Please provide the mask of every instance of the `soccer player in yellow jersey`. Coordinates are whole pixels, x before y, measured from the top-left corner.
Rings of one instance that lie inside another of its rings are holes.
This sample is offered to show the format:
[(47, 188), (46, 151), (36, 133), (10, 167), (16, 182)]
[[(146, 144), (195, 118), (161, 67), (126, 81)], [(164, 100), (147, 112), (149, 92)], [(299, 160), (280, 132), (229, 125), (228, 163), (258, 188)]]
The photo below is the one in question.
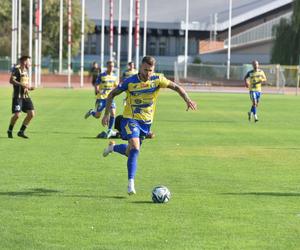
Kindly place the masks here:
[(135, 66), (134, 62), (129, 62), (127, 66), (128, 66), (127, 70), (123, 73), (122, 81), (123, 79), (123, 81), (133, 75), (137, 74), (138, 72), (135, 67)]
[(16, 122), (20, 116), (21, 111), (26, 112), (26, 116), (19, 131), (17, 135), (25, 139), (29, 138), (24, 134), (25, 130), (34, 116), (35, 116), (35, 112), (33, 102), (29, 96), (29, 92), (35, 89), (29, 86), (29, 78), (28, 71), (31, 66), (31, 58), (28, 56), (23, 56), (19, 59), (20, 63), (13, 68), (12, 73), (10, 78), (10, 82), (13, 86), (12, 112), (13, 114), (10, 120), (9, 128), (7, 132), (8, 138), (13, 138), (13, 129)]
[[(127, 70), (123, 73), (122, 77), (122, 81), (126, 80), (128, 78), (133, 75), (137, 74), (138, 72), (135, 67), (135, 66), (134, 62), (130, 61), (132, 62), (128, 62), (127, 66)], [(126, 98), (123, 99), (123, 104), (126, 105)]]
[(136, 193), (134, 184), (134, 180), (137, 168), (137, 159), (139, 154), (141, 142), (144, 137), (148, 135), (153, 119), (158, 93), (161, 88), (168, 88), (178, 92), (187, 105), (187, 109), (196, 110), (197, 108), (197, 104), (191, 100), (183, 88), (166, 78), (161, 74), (154, 73), (155, 66), (156, 62), (154, 58), (150, 56), (145, 56), (142, 61), (139, 73), (128, 78), (117, 86), (107, 97), (107, 104), (102, 121), (103, 127), (109, 124), (109, 107), (113, 101), (114, 97), (125, 91), (127, 95), (126, 104), (124, 108), (123, 117), (121, 124), (121, 135), (123, 140), (128, 140), (128, 144), (122, 144), (116, 145), (112, 140), (103, 152), (103, 156), (105, 157), (113, 152), (117, 152), (128, 157), (127, 161), (128, 177), (128, 194), (131, 195)]
[[(98, 119), (101, 117), (101, 113), (107, 105), (107, 97), (112, 90), (117, 87), (118, 83), (118, 81), (117, 77), (114, 73), (113, 71), (114, 67), (114, 62), (108, 60), (107, 64), (107, 68), (106, 72), (99, 74), (95, 84), (96, 88), (96, 94), (97, 92), (96, 98), (95, 109), (90, 109), (85, 115), (86, 120), (91, 114), (94, 118)], [(107, 134), (107, 138), (108, 138), (114, 135), (113, 127), (115, 119), (116, 110), (116, 106), (115, 102), (111, 102), (108, 107), (109, 115), (110, 115), (108, 129)]]
[(256, 122), (258, 121), (257, 110), (258, 105), (261, 95), (261, 85), (265, 83), (266, 83), (267, 79), (263, 70), (259, 69), (259, 64), (257, 60), (252, 61), (253, 70), (249, 71), (244, 78), (245, 85), (249, 90), (250, 98), (252, 102), (252, 105), (250, 110), (248, 113), (248, 120), (251, 121), (252, 113), (254, 117), (254, 121)]

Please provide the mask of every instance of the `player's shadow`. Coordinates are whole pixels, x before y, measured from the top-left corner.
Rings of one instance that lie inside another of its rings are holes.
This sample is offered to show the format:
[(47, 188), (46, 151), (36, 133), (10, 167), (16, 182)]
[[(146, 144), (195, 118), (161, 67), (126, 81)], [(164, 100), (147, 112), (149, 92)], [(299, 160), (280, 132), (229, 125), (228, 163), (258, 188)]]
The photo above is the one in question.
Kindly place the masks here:
[(0, 196), (49, 196), (56, 195), (59, 197), (79, 198), (83, 198), (102, 199), (125, 199), (128, 197), (124, 196), (108, 196), (96, 195), (92, 195), (68, 194), (63, 194), (63, 191), (49, 189), (41, 188), (36, 188), (32, 189), (29, 189), (25, 191), (16, 191), (4, 192), (0, 192)]
[(69, 194), (71, 195), (65, 194), (67, 195), (59, 195), (64, 197), (79, 198), (90, 198), (105, 199), (118, 199), (116, 200), (126, 199), (126, 197), (124, 196), (111, 196), (95, 195), (75, 195)]
[(91, 136), (82, 136), (77, 138), (82, 139), (101, 139), (103, 138), (98, 138), (94, 136), (93, 137)]
[(132, 203), (139, 204), (156, 204), (151, 201), (132, 201)]
[(283, 148), (279, 148), (273, 147), (275, 148), (266, 148), (264, 149), (275, 150), (297, 150), (295, 151), (300, 150), (300, 147), (295, 147)]
[(159, 122), (172, 123), (237, 123), (236, 121), (230, 120), (194, 120), (190, 121), (182, 120), (162, 120)]
[(28, 189), (27, 191), (23, 191), (7, 192), (0, 192), (0, 197), (1, 195), (4, 196), (48, 196), (54, 193), (59, 193), (62, 191), (49, 189), (39, 188), (35, 188), (33, 189)]
[(240, 193), (221, 193), (221, 195), (233, 195), (250, 196), (266, 196), (283, 197), (300, 197), (300, 193), (296, 193), (290, 192), (291, 193), (283, 192), (242, 192)]

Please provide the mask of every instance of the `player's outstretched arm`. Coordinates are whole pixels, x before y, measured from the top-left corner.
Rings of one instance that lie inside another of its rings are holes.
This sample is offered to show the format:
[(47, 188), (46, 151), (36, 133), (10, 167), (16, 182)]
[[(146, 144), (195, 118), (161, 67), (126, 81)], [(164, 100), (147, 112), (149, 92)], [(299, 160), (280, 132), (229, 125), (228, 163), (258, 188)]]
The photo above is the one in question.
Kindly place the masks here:
[(175, 83), (171, 81), (168, 86), (168, 88), (173, 90), (177, 92), (182, 98), (186, 103), (187, 104), (187, 108), (186, 111), (190, 110), (188, 109), (195, 110), (197, 109), (197, 103), (191, 100), (185, 90), (181, 87)]
[(118, 95), (123, 92), (123, 91), (117, 88), (116, 88), (112, 90), (109, 94), (106, 100), (106, 104), (105, 111), (104, 115), (102, 119), (102, 124), (103, 126), (107, 126), (109, 121), (109, 114), (114, 97)]

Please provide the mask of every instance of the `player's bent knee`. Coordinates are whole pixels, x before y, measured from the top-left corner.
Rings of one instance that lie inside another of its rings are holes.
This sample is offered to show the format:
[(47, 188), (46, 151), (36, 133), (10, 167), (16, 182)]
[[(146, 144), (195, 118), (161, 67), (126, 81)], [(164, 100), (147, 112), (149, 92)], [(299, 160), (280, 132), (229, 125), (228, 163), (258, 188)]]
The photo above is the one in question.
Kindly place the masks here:
[(14, 113), (13, 117), (16, 119), (18, 119), (20, 116), (20, 112), (15, 112), (17, 113)]
[(96, 113), (94, 117), (97, 119), (99, 119), (101, 117), (101, 113)]

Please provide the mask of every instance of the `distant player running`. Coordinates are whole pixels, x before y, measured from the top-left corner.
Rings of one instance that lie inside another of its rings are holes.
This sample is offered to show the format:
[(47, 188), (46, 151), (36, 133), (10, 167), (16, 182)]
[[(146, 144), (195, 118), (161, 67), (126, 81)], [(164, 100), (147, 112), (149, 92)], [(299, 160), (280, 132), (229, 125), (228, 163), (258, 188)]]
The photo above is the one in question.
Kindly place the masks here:
[(93, 86), (95, 91), (95, 95), (97, 94), (96, 81), (98, 76), (101, 72), (101, 71), (100, 67), (99, 67), (97, 62), (93, 62), (92, 66), (89, 72), (89, 75), (91, 79), (92, 86)]
[(9, 127), (7, 133), (9, 138), (13, 138), (13, 129), (16, 122), (20, 116), (21, 111), (27, 114), (17, 135), (22, 138), (29, 139), (24, 133), (32, 118), (34, 117), (35, 113), (33, 104), (28, 92), (35, 89), (29, 86), (29, 81), (28, 70), (31, 65), (31, 60), (29, 56), (23, 56), (19, 59), (21, 63), (17, 65), (13, 68), (12, 73), (10, 78), (10, 82), (13, 86), (12, 112), (13, 114), (10, 121)]
[(127, 66), (128, 67), (126, 71), (125, 70), (122, 76), (122, 79), (123, 81), (133, 75), (137, 74), (138, 72), (135, 67), (135, 66), (134, 62), (129, 62)]
[(147, 56), (142, 59), (141, 67), (139, 73), (128, 78), (120, 84), (111, 92), (107, 98), (107, 104), (105, 113), (102, 119), (102, 123), (105, 127), (109, 122), (109, 108), (113, 101), (114, 97), (126, 91), (127, 95), (127, 102), (124, 108), (123, 117), (121, 121), (121, 135), (123, 140), (128, 140), (128, 144), (122, 144), (116, 145), (112, 140), (103, 152), (103, 156), (105, 157), (113, 152), (118, 152), (118, 153), (128, 157), (127, 161), (128, 177), (128, 195), (136, 194), (134, 180), (137, 168), (137, 161), (141, 145), (143, 138), (149, 134), (154, 115), (157, 97), (160, 89), (163, 88), (168, 88), (178, 92), (182, 98), (186, 103), (188, 109), (197, 110), (197, 105), (188, 96), (184, 89), (166, 78), (161, 74), (154, 73), (156, 61), (152, 56)]
[[(125, 71), (124, 72), (122, 76), (122, 81), (123, 81), (132, 76), (133, 75), (137, 74), (138, 72), (135, 67), (135, 66), (134, 62), (130, 61), (132, 62), (128, 62), (127, 66), (127, 70)], [(126, 98), (123, 99), (123, 104), (126, 105)]]
[(259, 69), (259, 65), (258, 61), (255, 60), (252, 62), (253, 70), (249, 71), (244, 78), (245, 86), (250, 89), (249, 90), (250, 98), (252, 102), (252, 105), (250, 110), (248, 113), (248, 119), (250, 122), (253, 114), (254, 117), (254, 121), (256, 122), (258, 121), (257, 110), (258, 104), (260, 100), (261, 94), (261, 85), (265, 83), (266, 83), (267, 79), (263, 70)]
[[(117, 76), (113, 73), (114, 67), (114, 62), (108, 60), (107, 64), (107, 68), (106, 72), (100, 74), (97, 79), (95, 84), (96, 88), (96, 93), (97, 93), (96, 97), (95, 110), (94, 109), (90, 109), (85, 115), (85, 119), (92, 115), (94, 118), (99, 119), (101, 116), (101, 112), (103, 111), (107, 104), (107, 100), (106, 99), (109, 94), (118, 84)], [(113, 127), (115, 119), (116, 109), (116, 105), (114, 102), (110, 103), (108, 108), (110, 116), (107, 134), (107, 138), (108, 138), (114, 135)]]

